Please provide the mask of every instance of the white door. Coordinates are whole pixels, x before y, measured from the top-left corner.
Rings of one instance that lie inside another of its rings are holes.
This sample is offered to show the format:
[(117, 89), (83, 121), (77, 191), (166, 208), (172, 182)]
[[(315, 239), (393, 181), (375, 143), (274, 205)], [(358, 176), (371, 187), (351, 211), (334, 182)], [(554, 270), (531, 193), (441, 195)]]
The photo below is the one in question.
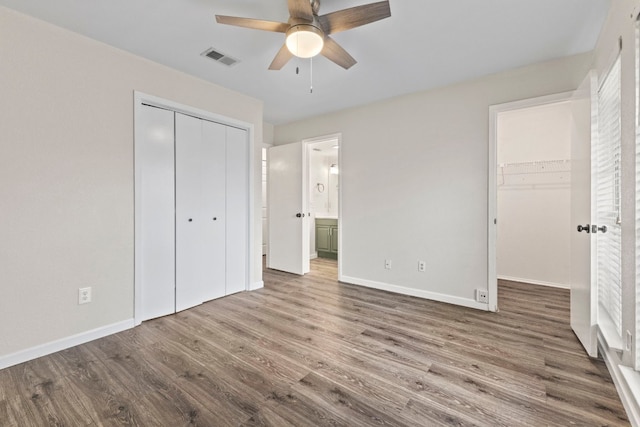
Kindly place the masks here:
[(248, 232), (249, 216), (249, 154), (248, 139), (246, 130), (226, 126), (226, 159), (227, 169), (226, 192), (226, 295), (246, 290), (248, 281), (248, 242), (249, 236)]
[(135, 211), (136, 233), (135, 249), (136, 257), (136, 279), (140, 282), (137, 308), (141, 311), (135, 315), (141, 321), (166, 315), (175, 312), (175, 261), (174, 166), (174, 113), (163, 109), (141, 105), (136, 116), (136, 138), (135, 151), (136, 207)]
[(204, 299), (204, 291), (202, 261), (202, 231), (205, 219), (202, 210), (201, 196), (202, 192), (201, 167), (202, 127), (202, 120), (181, 114), (176, 113), (175, 137), (176, 213), (176, 233), (175, 237), (176, 255), (176, 277), (175, 310), (180, 311), (202, 303)]
[(208, 121), (202, 121), (202, 148), (200, 160), (201, 164), (202, 200), (202, 259), (203, 263), (202, 267), (204, 287), (203, 292), (203, 299), (206, 301), (224, 296), (226, 291), (225, 287), (226, 275), (226, 217), (225, 204), (226, 182), (226, 126)]
[(306, 206), (308, 185), (305, 185), (307, 173), (306, 168), (306, 160), (303, 143), (299, 142), (269, 148), (268, 163), (268, 185), (269, 249), (267, 267), (273, 269), (303, 275), (309, 271), (309, 239), (308, 224), (309, 218)]
[(597, 290), (591, 269), (595, 267), (595, 244), (591, 231), (593, 213), (591, 191), (591, 123), (594, 116), (596, 99), (593, 92), (597, 84), (595, 75), (590, 73), (575, 93), (572, 102), (573, 121), (572, 126), (572, 145), (571, 200), (571, 224), (574, 228), (571, 235), (571, 293), (570, 320), (572, 328), (590, 357), (597, 357), (597, 329), (596, 325), (597, 303)]

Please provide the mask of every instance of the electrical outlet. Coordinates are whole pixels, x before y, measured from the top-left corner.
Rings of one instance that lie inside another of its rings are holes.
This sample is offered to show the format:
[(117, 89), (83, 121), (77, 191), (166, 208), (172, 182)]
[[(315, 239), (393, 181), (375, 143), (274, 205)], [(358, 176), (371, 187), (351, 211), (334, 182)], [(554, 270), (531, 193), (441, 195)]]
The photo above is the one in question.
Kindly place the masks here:
[(90, 303), (91, 301), (91, 287), (87, 287), (83, 288), (79, 288), (78, 291), (78, 304), (83, 304)]
[(418, 271), (421, 272), (425, 272), (426, 268), (426, 262), (424, 261), (418, 261)]
[(391, 270), (392, 266), (392, 261), (388, 259), (386, 259), (385, 262), (385, 269), (390, 270)]
[(626, 338), (625, 347), (626, 351), (631, 351), (632, 349), (632, 336), (631, 332), (627, 330), (626, 333)]
[(488, 303), (488, 291), (483, 289), (476, 289), (476, 301), (480, 303)]

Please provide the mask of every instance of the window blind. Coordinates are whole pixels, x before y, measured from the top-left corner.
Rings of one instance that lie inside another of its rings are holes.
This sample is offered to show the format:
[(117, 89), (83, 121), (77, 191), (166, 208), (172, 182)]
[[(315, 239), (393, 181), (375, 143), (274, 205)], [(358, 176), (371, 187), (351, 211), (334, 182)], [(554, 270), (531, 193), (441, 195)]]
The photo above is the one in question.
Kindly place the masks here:
[(598, 94), (598, 138), (594, 145), (594, 161), (596, 225), (607, 227), (607, 233), (597, 232), (596, 239), (597, 276), (599, 309), (598, 314), (598, 322), (601, 326), (612, 323), (619, 339), (622, 335), (621, 288), (621, 216), (620, 167), (621, 139), (620, 120), (621, 99), (620, 56), (618, 56), (602, 84)]

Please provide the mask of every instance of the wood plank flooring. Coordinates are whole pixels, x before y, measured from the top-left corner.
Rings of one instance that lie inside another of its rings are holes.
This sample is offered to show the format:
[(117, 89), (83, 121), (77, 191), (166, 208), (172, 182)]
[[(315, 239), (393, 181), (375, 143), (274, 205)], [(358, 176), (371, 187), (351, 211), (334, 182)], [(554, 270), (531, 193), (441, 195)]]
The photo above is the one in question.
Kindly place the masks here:
[(507, 282), (499, 285), (499, 313), (490, 313), (338, 283), (335, 260), (313, 260), (311, 273), (304, 277), (268, 270), (264, 272), (265, 289), (219, 299), (172, 316), (145, 322), (139, 327), (0, 371), (0, 426), (445, 426), (511, 426), (628, 425), (627, 418), (603, 361), (588, 359), (569, 326), (569, 291)]

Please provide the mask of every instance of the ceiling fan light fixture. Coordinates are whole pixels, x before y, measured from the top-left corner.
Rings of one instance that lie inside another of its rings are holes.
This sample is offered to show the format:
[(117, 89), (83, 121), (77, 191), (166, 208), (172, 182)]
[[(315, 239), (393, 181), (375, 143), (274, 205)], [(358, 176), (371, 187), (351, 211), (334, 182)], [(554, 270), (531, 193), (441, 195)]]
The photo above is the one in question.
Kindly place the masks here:
[(319, 54), (322, 50), (324, 46), (324, 35), (322, 31), (314, 25), (308, 24), (300, 24), (291, 27), (286, 34), (286, 45), (289, 51), (295, 56), (302, 58), (310, 58)]

